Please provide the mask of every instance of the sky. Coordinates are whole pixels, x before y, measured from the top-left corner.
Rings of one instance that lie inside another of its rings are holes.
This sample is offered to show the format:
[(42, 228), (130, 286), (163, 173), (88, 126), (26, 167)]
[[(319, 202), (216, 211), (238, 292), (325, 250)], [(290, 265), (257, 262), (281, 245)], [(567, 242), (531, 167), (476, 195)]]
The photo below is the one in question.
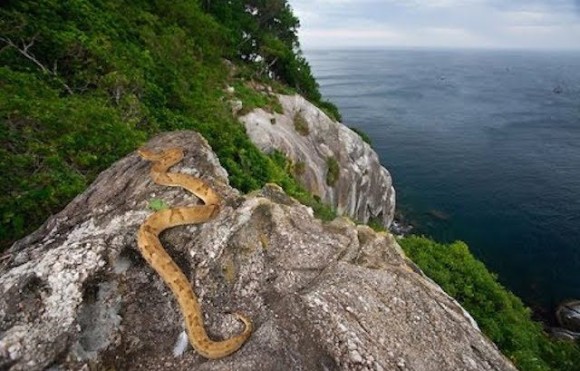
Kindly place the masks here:
[(299, 35), (302, 49), (361, 47), (430, 47), (463, 48), (540, 49), (569, 49), (580, 50), (580, 0), (288, 0), (301, 24)]

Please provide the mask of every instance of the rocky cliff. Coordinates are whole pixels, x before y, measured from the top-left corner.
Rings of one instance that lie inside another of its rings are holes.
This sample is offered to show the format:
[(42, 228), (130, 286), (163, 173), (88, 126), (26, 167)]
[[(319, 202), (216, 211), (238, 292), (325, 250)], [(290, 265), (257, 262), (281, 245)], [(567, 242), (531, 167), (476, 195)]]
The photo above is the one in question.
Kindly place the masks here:
[(360, 136), (345, 126), (332, 120), (321, 110), (298, 95), (291, 96), (278, 95), (284, 113), (271, 113), (261, 109), (257, 109), (241, 117), (249, 136), (256, 146), (267, 153), (277, 150), (281, 152), (292, 161), (294, 174), (301, 184), (312, 193), (318, 196), (325, 202), (335, 207), (339, 215), (346, 215), (366, 223), (372, 218), (380, 221), (385, 227), (389, 227), (394, 217), (395, 203), (395, 192), (390, 174), (380, 163), (377, 155), (368, 144), (363, 141)]
[(229, 312), (243, 312), (254, 321), (254, 333), (240, 351), (220, 360), (208, 361), (189, 349), (183, 354), (176, 346), (184, 325), (173, 295), (137, 251), (136, 231), (151, 212), (147, 207), (151, 199), (161, 199), (172, 205), (195, 205), (196, 197), (181, 189), (154, 185), (149, 176), (149, 164), (133, 153), (102, 173), (90, 187), (33, 234), (15, 244), (1, 259), (0, 276), (0, 369), (17, 370), (65, 369), (278, 370), (514, 370), (514, 368), (482, 334), (467, 313), (407, 260), (392, 236), (353, 224), (343, 217), (326, 224), (314, 218), (310, 209), (296, 202), (274, 185), (244, 196), (228, 185), (226, 173), (204, 139), (194, 132), (175, 132), (154, 138), (147, 146), (155, 150), (178, 145), (186, 150), (186, 158), (172, 170), (204, 178), (223, 199), (221, 212), (207, 223), (174, 228), (161, 235), (161, 241), (192, 283), (201, 300), (207, 331), (213, 339), (225, 338), (240, 331), (241, 326)]

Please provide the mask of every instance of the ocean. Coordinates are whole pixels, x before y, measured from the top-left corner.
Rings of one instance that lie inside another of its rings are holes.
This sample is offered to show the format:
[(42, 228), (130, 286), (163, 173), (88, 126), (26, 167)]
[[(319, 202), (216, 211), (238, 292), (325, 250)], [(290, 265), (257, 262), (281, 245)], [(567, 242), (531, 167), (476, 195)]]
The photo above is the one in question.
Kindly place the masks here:
[(580, 53), (559, 52), (466, 50), (384, 50), (306, 50), (305, 55), (320, 86), (323, 96), (339, 107), (346, 125), (360, 128), (369, 135), (383, 165), (391, 172), (397, 192), (397, 208), (414, 227), (416, 233), (428, 235), (442, 242), (464, 240), (473, 253), (498, 275), (501, 282), (539, 313), (552, 311), (560, 301), (570, 298), (580, 299)]

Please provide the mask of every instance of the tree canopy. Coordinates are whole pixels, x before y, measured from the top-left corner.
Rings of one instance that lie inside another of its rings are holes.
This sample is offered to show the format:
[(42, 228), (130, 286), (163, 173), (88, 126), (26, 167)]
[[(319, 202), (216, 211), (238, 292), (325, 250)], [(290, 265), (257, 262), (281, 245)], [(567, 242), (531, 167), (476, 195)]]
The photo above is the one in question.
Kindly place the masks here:
[[(243, 100), (246, 109), (259, 105), (276, 105), (250, 88), (249, 79), (281, 89), (287, 84), (337, 117), (336, 107), (321, 101), (318, 87), (300, 50), (297, 36), (298, 20), (285, 0), (251, 1), (227, 0), (69, 0), (10, 1), (0, 6), (0, 174), (0, 250), (40, 225), (50, 214), (55, 213), (86, 187), (98, 173), (160, 131), (187, 129), (196, 130), (206, 137), (230, 175), (231, 184), (243, 191), (258, 188), (266, 182), (278, 182), (297, 197), (314, 202), (287, 175), (281, 162), (264, 156), (250, 141), (231, 113), (225, 87), (236, 86), (236, 98)], [(224, 59), (234, 63), (233, 69)]]
[(297, 32), (300, 25), (299, 19), (294, 15), (290, 6), (286, 0), (233, 0), (227, 1), (203, 0), (203, 9), (213, 16), (227, 28), (230, 42), (234, 45), (232, 58), (256, 64), (259, 72), (272, 78), (280, 80), (310, 100), (323, 106), (335, 117), (339, 118), (337, 108), (327, 102), (322, 102), (317, 83), (312, 74), (311, 69), (301, 51)]

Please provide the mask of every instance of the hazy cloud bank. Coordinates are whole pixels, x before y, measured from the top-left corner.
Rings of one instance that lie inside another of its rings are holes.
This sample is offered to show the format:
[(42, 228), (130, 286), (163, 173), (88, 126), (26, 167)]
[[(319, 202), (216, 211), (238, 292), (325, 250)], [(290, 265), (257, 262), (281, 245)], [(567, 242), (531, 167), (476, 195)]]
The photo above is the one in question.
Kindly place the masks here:
[(580, 0), (515, 0), (509, 1), (493, 0), (310, 0), (289, 0), (302, 24), (300, 35), (303, 48), (394, 46), (502, 48), (552, 49), (580, 49)]

